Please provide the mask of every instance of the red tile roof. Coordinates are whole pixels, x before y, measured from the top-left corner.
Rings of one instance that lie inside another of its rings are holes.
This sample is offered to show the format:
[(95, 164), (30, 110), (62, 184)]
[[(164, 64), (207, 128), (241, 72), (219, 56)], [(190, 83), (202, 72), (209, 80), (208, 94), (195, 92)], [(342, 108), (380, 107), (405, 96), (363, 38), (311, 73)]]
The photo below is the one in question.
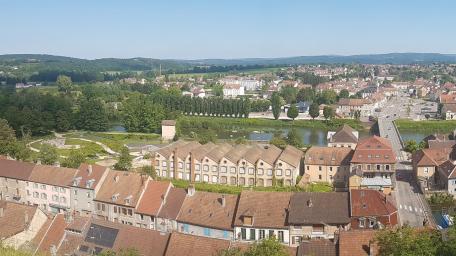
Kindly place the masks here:
[(51, 185), (60, 186), (71, 186), (73, 179), (78, 171), (77, 169), (68, 168), (52, 166), (44, 165), (36, 165), (33, 169), (29, 179), (30, 181), (40, 183)]
[(396, 163), (396, 156), (392, 148), (390, 141), (387, 139), (376, 136), (373, 136), (362, 140), (358, 143), (353, 156), (351, 163), (388, 163), (392, 164)]
[(171, 234), (165, 256), (206, 256), (217, 255), (221, 251), (230, 247), (230, 241), (218, 239), (189, 235), (175, 232)]
[(0, 201), (0, 206), (3, 210), (3, 216), (0, 216), (0, 239), (8, 238), (22, 232), (26, 230), (37, 210), (37, 206), (32, 206), (24, 205), (16, 203), (4, 201)]
[(4, 177), (9, 178), (21, 180), (28, 180), (30, 176), (35, 165), (30, 163), (28, 163), (12, 160), (8, 160), (5, 158), (0, 158), (0, 177)]
[(370, 250), (373, 250), (374, 254), (372, 255), (377, 255), (378, 249), (376, 245), (372, 243), (375, 238), (375, 231), (371, 230), (352, 230), (350, 231), (341, 231), (339, 238), (339, 256), (366, 256), (370, 255)]
[(58, 246), (60, 242), (63, 238), (67, 224), (64, 218), (64, 214), (57, 214), (54, 218), (49, 228), (40, 242), (37, 249), (40, 252), (46, 254), (46, 255), (50, 253), (50, 250), (51, 246)]
[(136, 209), (136, 212), (147, 215), (152, 216), (157, 216), (158, 213), (162, 205), (171, 186), (171, 183), (167, 181), (149, 181), (147, 186), (140, 200)]
[[(380, 216), (388, 216), (398, 211), (397, 209), (391, 201), (381, 192), (376, 190), (364, 189), (354, 189), (350, 191), (351, 216), (354, 217)], [(390, 223), (392, 226), (398, 223)]]
[[(101, 179), (103, 175), (107, 170), (109, 168), (102, 166), (93, 164), (93, 165), (85, 163), (82, 163), (79, 167), (77, 172), (75, 176), (75, 178), (79, 178), (76, 187), (93, 189), (97, 186)], [(92, 184), (88, 183), (89, 180), (93, 180)], [(88, 185), (92, 185), (89, 188)]]

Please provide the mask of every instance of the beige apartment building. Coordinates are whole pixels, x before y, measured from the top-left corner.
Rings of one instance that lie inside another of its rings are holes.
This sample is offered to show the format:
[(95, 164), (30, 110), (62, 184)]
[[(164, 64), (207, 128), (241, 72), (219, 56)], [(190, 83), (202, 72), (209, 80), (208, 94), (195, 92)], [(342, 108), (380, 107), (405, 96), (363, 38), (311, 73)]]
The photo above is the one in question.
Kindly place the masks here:
[(21, 203), (27, 203), (27, 198), (26, 185), (29, 178), (35, 165), (33, 164), (12, 160), (8, 160), (6, 159), (0, 159), (0, 200), (11, 201)]
[(218, 144), (209, 143), (204, 145), (194, 142), (178, 141), (155, 152), (153, 161), (157, 175), (162, 177), (189, 180), (191, 181), (244, 186), (272, 186), (274, 178), (287, 186), (296, 184), (296, 179), (300, 172), (302, 155), (302, 151), (291, 146), (287, 146), (284, 151), (272, 145), (261, 145), (257, 144), (247, 145), (231, 145), (226, 143)]
[(315, 147), (315, 146), (306, 151), (304, 162), (304, 171), (306, 176), (310, 182), (329, 182), (337, 187), (344, 188), (348, 187), (348, 180), (350, 173), (350, 161), (353, 155), (353, 149), (346, 147)]

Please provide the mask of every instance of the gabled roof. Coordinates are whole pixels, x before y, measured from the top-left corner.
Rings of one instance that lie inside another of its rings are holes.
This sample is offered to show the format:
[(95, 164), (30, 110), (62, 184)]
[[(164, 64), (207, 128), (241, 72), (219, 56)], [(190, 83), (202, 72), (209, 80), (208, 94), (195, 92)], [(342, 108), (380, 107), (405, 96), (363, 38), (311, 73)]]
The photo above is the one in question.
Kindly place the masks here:
[[(26, 230), (28, 226), (32, 220), (37, 210), (37, 206), (32, 206), (24, 205), (16, 203), (4, 201), (0, 201), (0, 206), (3, 210), (3, 216), (0, 217), (0, 239), (3, 239), (11, 237)], [(27, 215), (27, 221), (25, 220)]]
[(75, 179), (72, 185), (76, 187), (90, 189), (94, 189), (98, 184), (100, 182), (103, 175), (108, 169), (107, 167), (102, 166), (94, 164), (92, 165), (93, 164), (82, 163), (79, 167), (74, 179)]
[(33, 169), (28, 181), (34, 182), (57, 186), (71, 186), (73, 179), (78, 171), (77, 169), (68, 168), (52, 166), (44, 165), (36, 165)]
[(427, 148), (418, 151), (414, 154), (412, 160), (416, 166), (438, 166), (448, 160), (449, 160), (451, 151), (450, 149), (431, 149)]
[(300, 244), (297, 251), (297, 256), (331, 256), (336, 256), (337, 254), (336, 243), (332, 241), (324, 239), (317, 239), (313, 240), (305, 240), (302, 242)]
[(256, 144), (255, 143), (244, 155), (244, 159), (245, 159), (252, 164), (255, 165), (259, 159), (262, 154), (264, 150), (262, 147)]
[(358, 142), (358, 138), (354, 135), (357, 131), (345, 124), (342, 126), (331, 136), (330, 141), (332, 143), (356, 143)]
[(12, 160), (8, 160), (5, 158), (0, 158), (0, 177), (4, 177), (9, 178), (21, 180), (28, 180), (30, 176), (35, 165), (30, 163), (23, 162)]
[(292, 146), (288, 145), (287, 145), (285, 149), (282, 152), (278, 159), (291, 165), (295, 167), (298, 167), (301, 161), (303, 154), (304, 153), (300, 150)]
[(389, 140), (381, 137), (373, 136), (359, 141), (355, 150), (354, 155), (351, 162), (354, 163), (396, 163), (396, 156), (392, 148), (391, 144)]
[(187, 142), (180, 140), (177, 141), (172, 143), (164, 147), (163, 147), (155, 152), (161, 155), (166, 158), (169, 158), (173, 153), (176, 148), (182, 147), (187, 144)]
[[(350, 204), (351, 216), (355, 217), (380, 216), (388, 216), (398, 211), (397, 209), (391, 201), (381, 192), (376, 190), (364, 189), (354, 189), (350, 191)], [(392, 226), (398, 223), (391, 223)]]
[(253, 227), (276, 228), (287, 228), (287, 211), (292, 193), (290, 192), (265, 192), (243, 191), (240, 196), (234, 224), (236, 226), (244, 226), (243, 221), (243, 216), (253, 216)]
[[(207, 192), (200, 191), (196, 191), (194, 195), (186, 197), (183, 204), (177, 219), (178, 222), (182, 222), (200, 226), (208, 227), (225, 230), (233, 230), (232, 224), (238, 199), (237, 195), (224, 194)], [(222, 204), (222, 198), (225, 198), (225, 205)]]
[(250, 148), (248, 146), (244, 145), (240, 144), (242, 145), (237, 145), (224, 155), (224, 157), (231, 161), (233, 163), (237, 164), (238, 162)]
[(157, 216), (158, 213), (163, 204), (166, 199), (167, 194), (172, 185), (167, 181), (154, 181), (149, 181), (145, 190), (140, 200), (136, 209), (136, 212), (147, 215), (152, 216)]
[(339, 256), (366, 256), (371, 255), (370, 252), (372, 249), (374, 253), (373, 255), (377, 255), (378, 248), (374, 242), (375, 238), (376, 230), (351, 230), (349, 231), (341, 231), (339, 238)]
[(169, 219), (176, 220), (186, 197), (186, 193), (185, 189), (179, 188), (171, 187), (167, 195), (165, 203), (161, 208), (158, 214), (158, 217)]
[(221, 251), (230, 247), (230, 241), (221, 239), (217, 239), (199, 236), (185, 234), (173, 232), (170, 237), (165, 255), (166, 256), (207, 256), (216, 255)]
[[(290, 201), (289, 208), (288, 223), (297, 225), (308, 224), (346, 224), (350, 222), (349, 213), (349, 197), (347, 192), (331, 192), (327, 193), (311, 192), (299, 192), (293, 194)], [(327, 208), (330, 207), (330, 210)]]
[(353, 155), (353, 150), (349, 148), (345, 147), (344, 148), (340, 147), (322, 147), (314, 146), (306, 151), (305, 156), (304, 164), (309, 165), (322, 165), (331, 166), (350, 165), (350, 161)]
[[(129, 206), (134, 208), (137, 204), (141, 194), (146, 185), (149, 178), (146, 178), (137, 173), (125, 171), (118, 171), (110, 170), (106, 178), (96, 196), (95, 201), (101, 201), (106, 203)], [(129, 199), (130, 203), (128, 204), (126, 203), (126, 199)]]
[(271, 144), (270, 145), (269, 144), (265, 150), (264, 149), (260, 157), (260, 161), (261, 160), (269, 164), (269, 165), (273, 165), (280, 155), (282, 151), (277, 147)]
[(448, 179), (455, 179), (456, 177), (456, 165), (452, 163), (449, 159), (438, 166), (438, 172), (442, 175)]
[(174, 149), (176, 153), (176, 156), (181, 159), (185, 159), (190, 153), (193, 149), (197, 148), (202, 145), (198, 142), (192, 141), (186, 144), (179, 147), (177, 147)]

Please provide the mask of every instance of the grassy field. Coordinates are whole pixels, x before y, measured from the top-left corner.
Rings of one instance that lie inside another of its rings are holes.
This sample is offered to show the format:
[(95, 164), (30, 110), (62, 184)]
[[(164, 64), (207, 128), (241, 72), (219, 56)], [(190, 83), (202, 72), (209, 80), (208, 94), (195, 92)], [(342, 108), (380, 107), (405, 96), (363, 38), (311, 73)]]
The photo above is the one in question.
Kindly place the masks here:
[[(311, 184), (305, 191), (303, 188), (296, 186), (286, 186), (282, 187), (278, 186), (274, 187), (245, 187), (225, 185), (218, 184), (198, 183), (194, 183), (196, 190), (201, 191), (213, 192), (217, 193), (236, 194), (240, 194), (244, 190), (262, 191), (279, 192), (298, 192), (302, 191), (313, 192), (329, 192), (333, 190), (329, 184), (325, 183), (321, 183)], [(191, 182), (184, 180), (177, 180), (173, 179), (169, 181), (171, 181), (175, 187), (182, 188), (188, 188)], [(166, 180), (165, 178), (161, 180)]]
[(100, 142), (106, 145), (113, 150), (119, 153), (124, 144), (161, 144), (160, 134), (129, 133), (104, 132), (103, 132), (73, 132), (65, 135), (65, 137), (70, 138), (83, 138), (92, 140)]
[(395, 123), (399, 131), (415, 131), (419, 132), (440, 133), (449, 133), (456, 129), (456, 120), (433, 120), (419, 121), (415, 121), (407, 119), (400, 119), (395, 121)]

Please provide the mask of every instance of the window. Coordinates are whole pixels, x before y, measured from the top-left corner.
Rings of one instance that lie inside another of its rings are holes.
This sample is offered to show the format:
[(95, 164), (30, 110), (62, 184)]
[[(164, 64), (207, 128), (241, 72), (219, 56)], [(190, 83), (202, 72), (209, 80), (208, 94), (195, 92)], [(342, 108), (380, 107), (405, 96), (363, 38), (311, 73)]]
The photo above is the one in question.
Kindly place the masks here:
[(162, 167), (167, 167), (167, 162), (165, 161), (162, 162)]
[(200, 174), (196, 174), (195, 177), (195, 181), (200, 181)]
[(165, 177), (167, 176), (167, 172), (166, 171), (162, 171), (162, 176)]
[(385, 165), (385, 168), (388, 172), (390, 169), (390, 165)]
[(248, 170), (248, 174), (251, 175), (255, 174), (254, 173), (254, 169), (253, 168), (249, 168)]
[(203, 230), (205, 236), (211, 236), (211, 229), (207, 228), (204, 228), (204, 232)]
[(298, 236), (293, 236), (292, 240), (292, 244), (300, 244), (302, 239), (302, 237)]
[(239, 174), (245, 174), (245, 168), (244, 167), (240, 167), (239, 170)]
[(246, 229), (245, 228), (241, 228), (241, 240), (246, 240)]
[(183, 174), (184, 173), (180, 172), (178, 174), (178, 179), (183, 179)]
[(77, 190), (74, 190), (74, 195), (77, 195)]
[(277, 169), (276, 172), (276, 176), (282, 176), (282, 169)]
[(191, 167), (190, 163), (186, 163), (186, 169), (189, 170), (191, 169)]
[(376, 165), (376, 169), (379, 170), (381, 169), (381, 166), (380, 165)]
[(195, 170), (199, 171), (200, 169), (200, 164), (196, 164), (195, 166)]
[(57, 195), (53, 195), (52, 198), (52, 199), (54, 202), (58, 202), (59, 200), (58, 196)]
[(239, 180), (239, 185), (245, 185), (245, 178), (244, 177), (240, 177)]
[(178, 162), (178, 167), (179, 169), (183, 169), (184, 164), (182, 163), (184, 162)]
[(322, 171), (322, 166), (317, 167), (319, 168), (319, 171)]
[(123, 215), (127, 215), (127, 209), (126, 208), (122, 208), (122, 213)]
[(106, 207), (105, 204), (101, 204), (101, 208), (103, 212), (106, 211)]
[(212, 171), (215, 172), (219, 171), (218, 170), (218, 169), (217, 165), (213, 165), (212, 167)]
[(220, 172), (225, 173), (227, 172), (227, 167), (225, 166), (221, 166), (220, 168)]
[(230, 169), (230, 173), (235, 174), (236, 172), (236, 168), (235, 167), (231, 167)]
[(333, 171), (333, 167), (331, 165), (329, 168), (330, 173), (331, 172)]
[(128, 215), (131, 216), (133, 215), (132, 209), (128, 209)]
[(375, 219), (369, 219), (369, 226), (370, 228), (374, 227), (375, 223)]
[(319, 180), (322, 180), (322, 175), (319, 175)]
[(284, 240), (284, 231), (278, 231), (278, 241), (282, 242), (283, 244)]
[(263, 229), (259, 230), (259, 238), (260, 240), (265, 238), (265, 230), (261, 230)]
[(365, 226), (365, 219), (364, 218), (360, 218), (359, 221), (359, 226), (360, 228), (364, 228)]
[(87, 192), (87, 198), (91, 199), (89, 198), (91, 198), (91, 193), (89, 192)]
[(255, 229), (250, 229), (250, 239), (248, 240), (256, 240), (256, 234)]
[(66, 204), (66, 198), (65, 197), (61, 197), (60, 200), (61, 203)]
[(41, 199), (47, 200), (47, 195), (45, 193), (41, 193)]
[(119, 207), (115, 206), (113, 208), (114, 213), (117, 213), (117, 208)]
[(209, 171), (209, 165), (204, 165), (203, 167), (203, 171), (207, 171), (205, 172)]
[(218, 176), (214, 176), (216, 175), (212, 176), (212, 183), (218, 183)]
[(203, 175), (203, 182), (209, 182), (209, 176), (207, 175)]
[(41, 185), (41, 189), (44, 190), (46, 190), (46, 185)]
[(53, 185), (53, 189), (52, 187), (53, 191), (58, 192), (58, 187), (54, 186)]
[(38, 188), (38, 184), (36, 183), (32, 184), (34, 185), (34, 188)]
[(424, 173), (427, 173), (425, 174), (429, 173), (429, 171), (428, 167), (424, 167)]
[(285, 172), (286, 176), (291, 176), (291, 170), (289, 169), (288, 168)]
[(34, 192), (33, 195), (34, 198), (39, 198), (39, 193), (38, 192)]
[(329, 175), (330, 180), (334, 179), (333, 178), (333, 176), (331, 175)]
[(227, 177), (223, 176), (221, 176), (220, 179), (220, 183), (223, 184), (227, 184)]
[(260, 168), (259, 170), (258, 168), (257, 174), (259, 175), (263, 175), (264, 173), (264, 169)]
[(253, 186), (254, 184), (254, 178), (249, 178), (248, 180), (248, 184), (249, 186)]
[(268, 236), (271, 237), (275, 236), (274, 235), (274, 230), (269, 230)]
[(273, 169), (268, 169), (267, 171), (267, 175), (270, 176), (272, 176), (273, 171), (271, 170)]
[(307, 171), (309, 171), (309, 166), (306, 166)]
[(230, 177), (230, 184), (232, 185), (236, 185), (237, 181), (236, 177)]

